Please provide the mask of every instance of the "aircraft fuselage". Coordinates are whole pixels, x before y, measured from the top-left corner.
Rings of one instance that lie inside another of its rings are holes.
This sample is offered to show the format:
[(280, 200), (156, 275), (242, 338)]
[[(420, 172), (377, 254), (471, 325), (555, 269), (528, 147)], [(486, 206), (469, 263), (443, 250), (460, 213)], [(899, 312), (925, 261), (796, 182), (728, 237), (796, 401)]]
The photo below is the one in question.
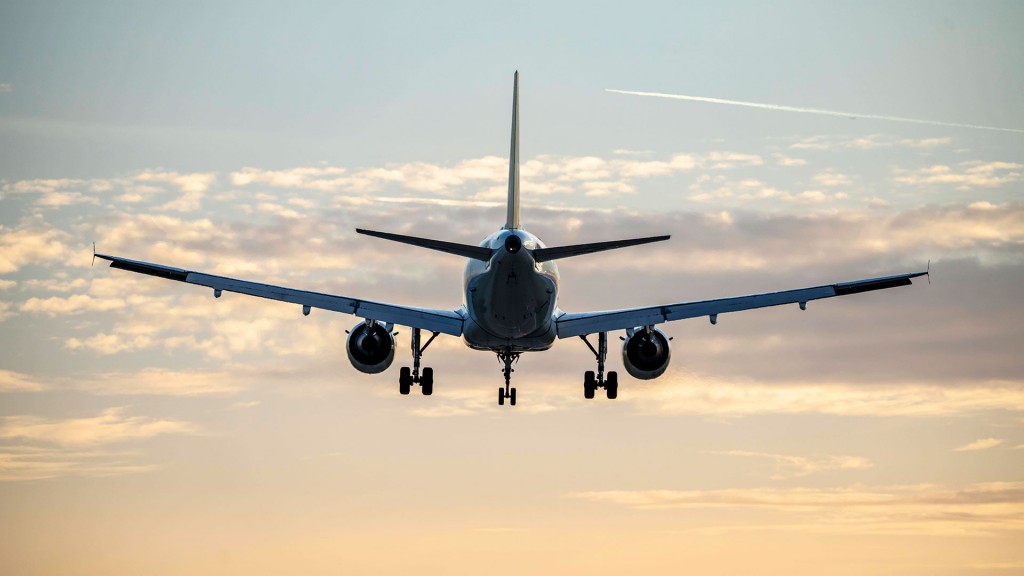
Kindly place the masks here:
[(502, 229), (488, 236), (480, 245), (492, 249), (492, 257), (487, 261), (469, 259), (464, 276), (464, 301), (467, 314), (463, 334), (466, 344), (473, 349), (516, 352), (547, 350), (556, 339), (555, 316), (559, 277), (557, 267), (553, 261), (535, 262), (531, 251), (545, 246), (537, 237), (522, 229)]

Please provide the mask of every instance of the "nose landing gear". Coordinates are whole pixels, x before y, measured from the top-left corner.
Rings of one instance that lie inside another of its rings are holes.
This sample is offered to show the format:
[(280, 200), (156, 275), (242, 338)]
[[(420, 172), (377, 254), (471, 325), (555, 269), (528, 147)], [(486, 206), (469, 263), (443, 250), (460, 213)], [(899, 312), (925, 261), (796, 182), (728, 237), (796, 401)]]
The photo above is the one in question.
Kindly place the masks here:
[(580, 335), (580, 337), (594, 354), (597, 361), (597, 372), (587, 370), (584, 375), (584, 399), (594, 399), (597, 388), (604, 388), (607, 398), (612, 400), (617, 398), (618, 386), (617, 372), (613, 371), (608, 372), (606, 378), (605, 371), (605, 363), (607, 355), (607, 332), (599, 332), (598, 337), (598, 346), (596, 350), (585, 335)]
[(504, 363), (503, 373), (505, 380), (505, 387), (499, 388), (498, 399), (498, 405), (504, 405), (507, 398), (511, 406), (516, 406), (516, 389), (510, 386), (510, 382), (511, 374), (514, 370), (511, 365), (519, 360), (520, 353), (512, 352), (509, 347), (504, 350), (497, 352), (498, 359)]

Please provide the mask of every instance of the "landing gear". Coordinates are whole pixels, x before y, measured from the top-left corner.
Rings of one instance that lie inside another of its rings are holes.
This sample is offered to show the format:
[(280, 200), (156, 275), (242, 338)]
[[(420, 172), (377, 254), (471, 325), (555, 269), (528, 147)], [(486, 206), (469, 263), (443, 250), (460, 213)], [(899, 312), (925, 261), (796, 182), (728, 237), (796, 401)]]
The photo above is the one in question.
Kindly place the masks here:
[(504, 388), (499, 388), (498, 405), (504, 405), (505, 399), (509, 399), (510, 405), (516, 406), (516, 389), (510, 386), (511, 373), (515, 370), (511, 366), (520, 358), (520, 353), (512, 352), (509, 347), (504, 350), (497, 352), (498, 359), (504, 363), (503, 373), (505, 380), (505, 384)]
[(608, 399), (617, 399), (618, 387), (617, 373), (613, 371), (608, 372), (606, 378), (605, 371), (605, 363), (607, 356), (607, 332), (599, 332), (598, 337), (598, 348), (594, 348), (585, 335), (580, 336), (594, 354), (597, 361), (597, 372), (587, 370), (584, 375), (584, 399), (594, 399), (597, 388), (604, 388)]
[(439, 332), (433, 332), (430, 338), (421, 346), (420, 328), (412, 328), (412, 334), (411, 345), (413, 357), (413, 368), (405, 367), (400, 368), (399, 387), (400, 394), (408, 395), (413, 384), (419, 384), (423, 395), (428, 396), (433, 393), (433, 370), (429, 367), (424, 367), (421, 376), (420, 365), (422, 354), (434, 339), (438, 336)]

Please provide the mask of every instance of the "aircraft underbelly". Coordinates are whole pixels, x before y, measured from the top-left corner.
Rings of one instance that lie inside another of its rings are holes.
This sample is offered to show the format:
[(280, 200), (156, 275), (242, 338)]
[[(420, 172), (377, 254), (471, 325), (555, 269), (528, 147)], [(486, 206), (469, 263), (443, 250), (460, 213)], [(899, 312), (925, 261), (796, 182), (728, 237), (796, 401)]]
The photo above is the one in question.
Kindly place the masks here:
[(500, 264), (472, 278), (467, 285), (467, 308), (470, 317), (464, 328), (464, 336), (468, 345), (475, 348), (489, 349), (508, 348), (524, 350), (544, 350), (550, 348), (555, 338), (553, 315), (555, 305), (556, 283), (549, 276), (535, 272), (533, 266), (516, 259), (510, 259), (504, 265)]

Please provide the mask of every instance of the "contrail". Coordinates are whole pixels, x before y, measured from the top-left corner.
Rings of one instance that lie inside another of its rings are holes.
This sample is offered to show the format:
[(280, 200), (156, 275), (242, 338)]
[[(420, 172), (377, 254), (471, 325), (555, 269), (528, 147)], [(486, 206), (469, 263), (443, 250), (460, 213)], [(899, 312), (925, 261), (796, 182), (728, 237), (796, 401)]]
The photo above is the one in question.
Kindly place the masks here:
[(609, 92), (642, 96), (694, 101), (732, 105), (773, 110), (855, 118), (859, 118), (923, 124), (940, 126), (1009, 132), (1016, 133), (1024, 133), (1023, 129), (1007, 128), (967, 124), (889, 116), (836, 111), (820, 109), (788, 106), (705, 97), (674, 94), (606, 89)]

